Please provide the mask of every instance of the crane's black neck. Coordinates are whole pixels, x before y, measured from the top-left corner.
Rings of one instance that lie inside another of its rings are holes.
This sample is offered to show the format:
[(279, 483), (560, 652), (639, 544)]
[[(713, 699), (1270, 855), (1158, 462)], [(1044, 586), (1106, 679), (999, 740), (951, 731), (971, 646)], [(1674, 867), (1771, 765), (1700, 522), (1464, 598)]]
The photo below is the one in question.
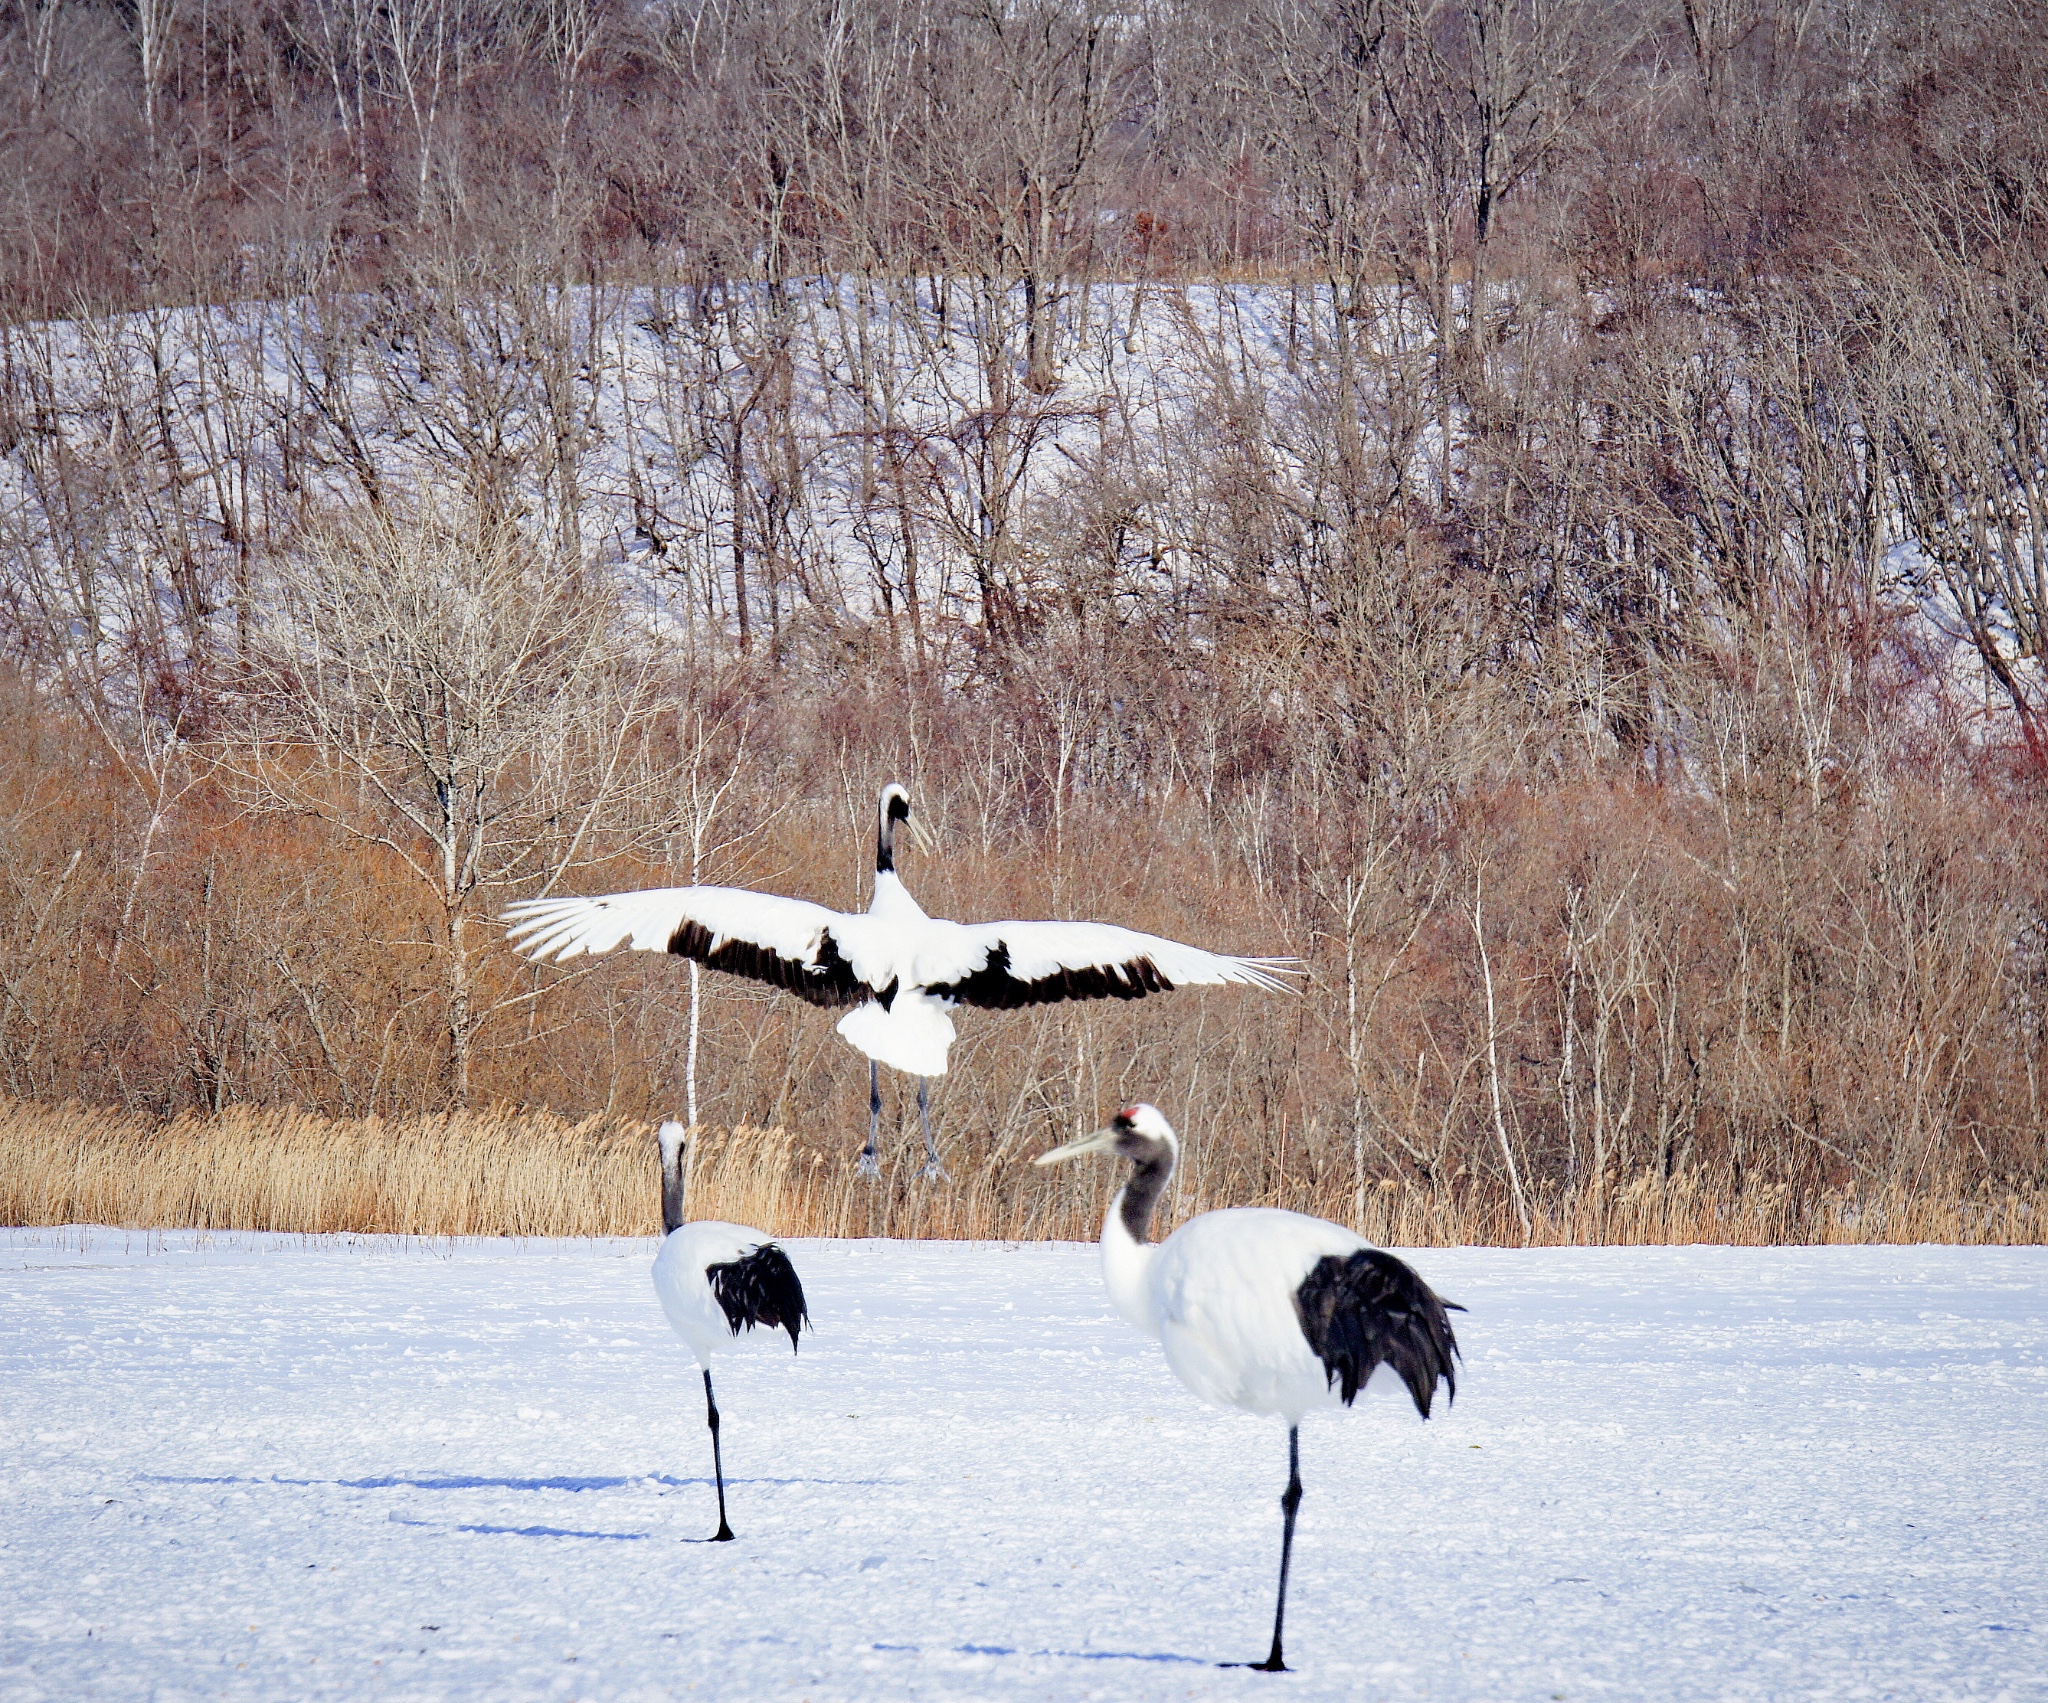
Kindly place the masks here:
[(876, 874), (894, 872), (894, 843), (897, 824), (909, 818), (909, 803), (900, 792), (891, 792), (886, 798), (881, 808), (878, 824), (876, 859)]
[(1154, 1143), (1155, 1151), (1133, 1156), (1133, 1170), (1120, 1196), (1119, 1215), (1124, 1228), (1134, 1242), (1142, 1245), (1148, 1241), (1151, 1218), (1174, 1168), (1174, 1153), (1165, 1143)]
[(663, 1229), (665, 1235), (673, 1232), (685, 1222), (686, 1173), (683, 1163), (686, 1145), (679, 1132), (673, 1137), (670, 1132), (679, 1128), (674, 1125), (664, 1125), (659, 1137), (661, 1157)]

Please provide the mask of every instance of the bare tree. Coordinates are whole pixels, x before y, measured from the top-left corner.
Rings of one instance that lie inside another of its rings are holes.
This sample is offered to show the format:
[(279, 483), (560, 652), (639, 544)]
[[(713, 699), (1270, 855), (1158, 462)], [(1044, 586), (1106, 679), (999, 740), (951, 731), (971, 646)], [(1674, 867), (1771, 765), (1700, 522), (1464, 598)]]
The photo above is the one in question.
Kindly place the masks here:
[(478, 992), (476, 961), (488, 945), (471, 931), (491, 898), (516, 883), (551, 882), (579, 867), (658, 840), (666, 825), (655, 802), (670, 796), (666, 764), (653, 743), (665, 696), (649, 666), (635, 658), (606, 590), (569, 565), (540, 554), (506, 524), (430, 509), (402, 519), (380, 514), (315, 539), (283, 587), (279, 622), (258, 653), (254, 706), (233, 759), (251, 801), (320, 819), (346, 838), (382, 849), (429, 900), (434, 932), (420, 946), (438, 963), (448, 1100), (466, 1101), (476, 1037), (493, 1016), (527, 994)]
[(1944, 150), (1938, 170), (1895, 181), (1887, 201), (1905, 239), (1893, 265), (1877, 275), (1872, 310), (1884, 333), (1883, 413), (1900, 510), (1987, 674), (2004, 696), (2038, 761), (2048, 761), (2048, 426), (2048, 281), (2040, 260), (2048, 234), (2048, 133), (2036, 121), (1979, 137), (1968, 132)]
[(1496, 324), (1496, 230), (1505, 206), (1561, 149), (1574, 122), (1634, 45), (1635, 32), (1609, 33), (1611, 10), (1588, 0), (1361, 0), (1347, 9), (1350, 51), (1370, 56), (1385, 114), (1407, 163), (1407, 230), (1386, 255), (1435, 331), (1441, 501), (1450, 508), (1457, 468), (1454, 447), (1460, 405), (1485, 422)]

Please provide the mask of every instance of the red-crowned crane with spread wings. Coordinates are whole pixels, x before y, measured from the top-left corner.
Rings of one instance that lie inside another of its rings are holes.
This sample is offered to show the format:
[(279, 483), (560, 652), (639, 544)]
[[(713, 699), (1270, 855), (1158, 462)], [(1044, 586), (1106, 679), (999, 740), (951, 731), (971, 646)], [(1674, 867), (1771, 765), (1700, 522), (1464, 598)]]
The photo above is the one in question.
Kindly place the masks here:
[(860, 1169), (874, 1173), (880, 1110), (878, 1063), (918, 1076), (929, 1176), (942, 1176), (930, 1131), (927, 1078), (945, 1073), (957, 1006), (1005, 1009), (1071, 1000), (1140, 998), (1179, 987), (1236, 983), (1282, 992), (1295, 960), (1223, 955), (1119, 926), (1089, 921), (1010, 921), (962, 923), (927, 915), (895, 872), (896, 829), (913, 821), (908, 791), (893, 782), (879, 795), (875, 887), (866, 913), (841, 913), (811, 902), (728, 887), (695, 886), (576, 898), (547, 898), (512, 904), (503, 914), (515, 950), (535, 960), (559, 962), (621, 946), (669, 953), (780, 988), (822, 1008), (846, 1008), (837, 1031), (871, 1061), (870, 1130)]

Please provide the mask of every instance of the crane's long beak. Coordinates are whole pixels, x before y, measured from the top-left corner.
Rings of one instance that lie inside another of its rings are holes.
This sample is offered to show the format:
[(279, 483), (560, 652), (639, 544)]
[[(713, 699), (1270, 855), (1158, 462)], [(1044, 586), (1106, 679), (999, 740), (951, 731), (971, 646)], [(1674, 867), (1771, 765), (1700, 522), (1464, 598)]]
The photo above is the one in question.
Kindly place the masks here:
[(1038, 1156), (1033, 1163), (1042, 1167), (1090, 1155), (1113, 1152), (1118, 1133), (1114, 1127), (1106, 1127)]
[(916, 814), (906, 817), (906, 824), (910, 830), (913, 841), (921, 851), (929, 853), (935, 845), (935, 835)]

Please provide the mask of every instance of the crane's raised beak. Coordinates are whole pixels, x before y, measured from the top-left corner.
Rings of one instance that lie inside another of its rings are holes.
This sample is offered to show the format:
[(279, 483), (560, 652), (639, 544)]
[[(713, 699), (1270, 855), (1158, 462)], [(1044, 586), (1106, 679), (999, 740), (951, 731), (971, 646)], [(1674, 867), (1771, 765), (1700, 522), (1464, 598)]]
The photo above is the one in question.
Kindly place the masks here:
[(913, 840), (920, 851), (930, 853), (936, 844), (934, 833), (923, 822), (921, 818), (914, 814), (905, 819)]
[(1112, 1126), (1103, 1128), (1038, 1156), (1033, 1163), (1042, 1167), (1090, 1155), (1113, 1152), (1119, 1132)]

